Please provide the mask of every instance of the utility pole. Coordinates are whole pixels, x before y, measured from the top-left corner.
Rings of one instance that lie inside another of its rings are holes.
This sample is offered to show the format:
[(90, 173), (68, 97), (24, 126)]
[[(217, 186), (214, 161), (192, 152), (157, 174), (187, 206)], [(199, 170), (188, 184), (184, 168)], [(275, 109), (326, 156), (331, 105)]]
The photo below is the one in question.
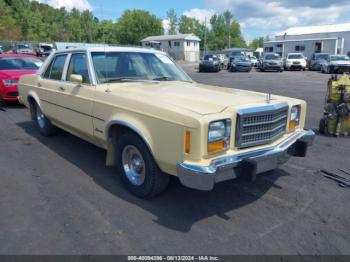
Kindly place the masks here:
[(228, 32), (229, 30), (229, 45), (228, 46), (230, 50), (231, 46), (231, 17), (229, 20), (228, 26), (229, 26), (228, 30), (229, 28)]
[(205, 29), (203, 30), (205, 30), (204, 45), (204, 53), (206, 54), (207, 39), (207, 21), (205, 16)]

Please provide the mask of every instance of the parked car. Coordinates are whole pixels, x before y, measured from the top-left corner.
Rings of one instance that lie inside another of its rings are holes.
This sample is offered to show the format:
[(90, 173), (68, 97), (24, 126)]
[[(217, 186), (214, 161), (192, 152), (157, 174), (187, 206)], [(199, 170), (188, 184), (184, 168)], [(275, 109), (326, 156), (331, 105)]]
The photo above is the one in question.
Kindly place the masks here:
[(32, 55), (36, 55), (36, 53), (34, 49), (33, 49), (31, 45), (27, 44), (16, 44), (14, 48), (14, 52), (18, 54), (25, 54)]
[(46, 57), (44, 56), (48, 56), (54, 51), (55, 51), (54, 45), (52, 44), (43, 43), (39, 43), (37, 51), (37, 55), (39, 56)]
[(221, 68), (222, 69), (226, 69), (228, 64), (228, 57), (224, 54), (219, 54), (217, 55), (218, 57), (220, 62)]
[(305, 71), (305, 70), (307, 66), (307, 61), (303, 54), (299, 53), (288, 53), (288, 54), (285, 60), (284, 61), (284, 69), (286, 70), (290, 70), (297, 69)]
[(250, 72), (252, 68), (251, 61), (249, 58), (245, 57), (235, 57), (231, 62), (230, 71), (233, 72), (237, 71), (244, 72)]
[(271, 97), (267, 94), (213, 86), (196, 83), (165, 53), (156, 50), (125, 47), (110, 47), (58, 51), (47, 59), (37, 74), (22, 76), (20, 80), (20, 98), (24, 105), (30, 109), (31, 115), (42, 135), (47, 136), (55, 134), (58, 127), (70, 132), (107, 150), (106, 165), (116, 165), (123, 182), (130, 191), (140, 197), (149, 198), (158, 194), (165, 189), (169, 181), (169, 174), (178, 177), (183, 185), (200, 190), (211, 190), (217, 182), (245, 176), (254, 180), (256, 174), (277, 168), (292, 156), (305, 156), (307, 147), (312, 144), (315, 133), (310, 130), (304, 130), (306, 111), (306, 103), (302, 100), (276, 96)]
[(230, 56), (228, 62), (227, 70), (229, 70), (230, 72), (232, 65), (232, 64), (234, 60), (234, 59), (239, 58), (246, 58), (246, 56), (240, 54), (238, 55)]
[(35, 73), (37, 69), (42, 65), (42, 61), (32, 56), (19, 54), (0, 54), (0, 99), (6, 102), (11, 101), (18, 101), (18, 92), (17, 83), (21, 75), (31, 74)]
[(283, 70), (283, 61), (281, 57), (278, 53), (264, 53), (258, 65), (259, 70), (263, 72), (264, 71), (269, 71), (267, 70), (273, 71), (277, 71), (282, 72)]
[(252, 67), (256, 67), (258, 64), (258, 60), (255, 56), (251, 56), (250, 58), (251, 64)]
[(309, 62), (309, 67), (308, 65), (309, 70), (318, 71), (322, 70), (321, 69), (321, 64), (328, 60), (330, 55), (331, 54), (325, 53), (317, 53), (313, 54)]
[(330, 55), (328, 59), (321, 64), (321, 72), (326, 73), (331, 73), (329, 74), (335, 73), (350, 72), (350, 59), (348, 56), (344, 55)]
[(204, 55), (199, 65), (199, 72), (208, 72), (206, 71), (214, 72), (218, 72), (221, 70), (220, 61), (217, 55)]

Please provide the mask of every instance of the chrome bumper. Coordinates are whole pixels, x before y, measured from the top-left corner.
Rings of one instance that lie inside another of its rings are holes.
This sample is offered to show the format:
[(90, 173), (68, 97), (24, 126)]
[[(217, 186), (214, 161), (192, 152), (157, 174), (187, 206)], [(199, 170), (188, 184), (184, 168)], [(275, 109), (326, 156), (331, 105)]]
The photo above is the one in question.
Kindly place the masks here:
[(182, 184), (188, 187), (201, 190), (212, 190), (215, 183), (236, 178), (241, 175), (248, 176), (254, 179), (257, 174), (272, 170), (278, 167), (287, 161), (292, 156), (304, 157), (306, 155), (307, 147), (312, 145), (315, 135), (315, 133), (311, 130), (302, 130), (293, 135), (276, 146), (233, 155), (231, 156), (214, 159), (209, 166), (200, 166), (183, 163), (177, 163), (177, 174)]

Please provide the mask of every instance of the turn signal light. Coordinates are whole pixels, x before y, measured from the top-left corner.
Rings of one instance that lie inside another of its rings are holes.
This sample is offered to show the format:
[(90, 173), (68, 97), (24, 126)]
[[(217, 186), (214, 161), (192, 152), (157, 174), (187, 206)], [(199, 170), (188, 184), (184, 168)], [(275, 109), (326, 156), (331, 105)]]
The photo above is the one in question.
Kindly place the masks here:
[(190, 131), (186, 131), (185, 138), (185, 153), (189, 154), (190, 152), (190, 145), (191, 135)]
[(208, 144), (208, 153), (214, 153), (225, 150), (226, 144), (224, 140), (218, 140), (220, 141), (213, 142)]
[(297, 121), (293, 120), (289, 122), (289, 128), (290, 130), (294, 130), (298, 125)]

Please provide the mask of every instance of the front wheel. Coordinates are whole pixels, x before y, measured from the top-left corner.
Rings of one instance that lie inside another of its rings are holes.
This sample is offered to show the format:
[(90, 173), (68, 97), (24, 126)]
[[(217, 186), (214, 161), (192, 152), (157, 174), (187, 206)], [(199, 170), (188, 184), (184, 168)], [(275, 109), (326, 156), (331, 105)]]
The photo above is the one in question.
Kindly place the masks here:
[(168, 184), (170, 179), (169, 175), (163, 173), (159, 168), (155, 162), (146, 144), (136, 135), (132, 133), (125, 133), (118, 139), (116, 147), (117, 156), (118, 170), (121, 175), (123, 182), (130, 192), (139, 197), (144, 198), (151, 198), (159, 194), (164, 191)]
[(57, 134), (59, 129), (51, 123), (51, 122), (44, 114), (41, 109), (39, 105), (36, 104), (35, 107), (35, 121), (38, 128), (40, 132), (43, 136), (49, 136)]

